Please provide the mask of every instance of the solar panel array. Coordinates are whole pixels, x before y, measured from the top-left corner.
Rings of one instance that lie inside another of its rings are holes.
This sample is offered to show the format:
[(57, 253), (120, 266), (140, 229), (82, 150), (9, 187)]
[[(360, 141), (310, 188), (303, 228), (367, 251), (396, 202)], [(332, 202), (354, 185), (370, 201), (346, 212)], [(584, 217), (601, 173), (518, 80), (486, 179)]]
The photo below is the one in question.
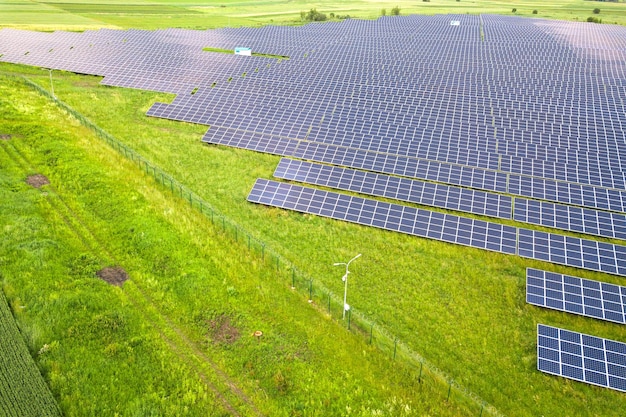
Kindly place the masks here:
[(516, 229), (510, 226), (420, 209), (316, 189), (262, 179), (258, 179), (248, 197), (248, 201), (331, 218), (432, 239), (509, 254), (516, 254)]
[(626, 392), (626, 344), (619, 342), (539, 324), (538, 329), (537, 347), (538, 357), (538, 370), (547, 373), (620, 391)]
[[(384, 17), (374, 21), (354, 20), (292, 27), (232, 28), (204, 31), (178, 29), (36, 33), (10, 29), (0, 29), (0, 60), (104, 76), (103, 84), (177, 93), (172, 103), (154, 103), (147, 115), (209, 125), (203, 141), (305, 160), (280, 162), (276, 175), (284, 179), (490, 217), (490, 223), (422, 210), (432, 223), (411, 226), (410, 233), (576, 267), (623, 275), (626, 271), (623, 246), (515, 227), (515, 243), (508, 242), (510, 228), (494, 221), (511, 220), (583, 234), (626, 240), (626, 101), (626, 27), (499, 16), (444, 15)], [(246, 57), (202, 51), (204, 47), (230, 49), (246, 45), (256, 52), (289, 57), (281, 60), (259, 56)], [(384, 214), (388, 210), (412, 211), (398, 204), (381, 209), (385, 228), (406, 232), (409, 227)], [(305, 191), (294, 194), (282, 206), (317, 209)], [(358, 205), (345, 210), (351, 214), (372, 201), (329, 193), (335, 200)], [(438, 232), (442, 217), (453, 224), (445, 235)], [(252, 194), (249, 199), (267, 201), (273, 191), (265, 191), (258, 198)], [(381, 223), (364, 215), (358, 221), (381, 227)], [(349, 218), (338, 205), (332, 212), (336, 218)], [(491, 243), (488, 230), (500, 231), (499, 240)]]
[(273, 176), (279, 178), (350, 191), (452, 210), (504, 219), (512, 219), (521, 222), (605, 237), (626, 239), (626, 215), (621, 214), (550, 203), (543, 201), (515, 198), (505, 195), (394, 176), (384, 175), (377, 173), (282, 158)]
[(248, 197), (247, 201), (355, 223), (442, 241), (510, 254), (515, 254), (523, 257), (613, 274), (626, 275), (626, 246), (531, 230), (426, 210), (307, 187), (263, 179), (258, 179)]
[(439, 184), (351, 169), (283, 158), (276, 169), (274, 176), (280, 178), (376, 196), (469, 213), (507, 219), (511, 219), (512, 203), (511, 197), (482, 191)]
[(526, 301), (531, 304), (552, 309), (619, 323), (626, 324), (626, 287), (616, 285), (604, 282), (600, 282), (531, 268), (527, 268), (526, 275)]

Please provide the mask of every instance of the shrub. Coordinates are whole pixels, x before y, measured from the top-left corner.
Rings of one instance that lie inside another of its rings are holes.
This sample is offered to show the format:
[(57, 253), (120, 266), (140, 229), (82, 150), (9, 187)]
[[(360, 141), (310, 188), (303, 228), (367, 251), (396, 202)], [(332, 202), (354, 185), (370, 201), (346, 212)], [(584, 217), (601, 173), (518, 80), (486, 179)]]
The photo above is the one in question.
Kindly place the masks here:
[(308, 13), (306, 13), (305, 19), (309, 21), (323, 21), (327, 20), (327, 18), (326, 14), (319, 12), (315, 9), (311, 9)]
[(599, 8), (595, 8), (593, 11), (594, 14), (600, 14), (601, 10)]
[(537, 11), (536, 9), (532, 11), (532, 14), (538, 14), (538, 9)]
[(600, 18), (594, 17), (588, 17), (587, 20), (587, 22), (596, 23), (602, 23), (602, 20)]
[(398, 16), (400, 15), (400, 10), (399, 6), (395, 6), (395, 7), (391, 9), (391, 15)]
[(512, 10), (512, 13), (516, 13), (517, 11), (516, 7), (515, 9), (514, 7)]
[(383, 8), (381, 11), (381, 16), (386, 16), (386, 9)]

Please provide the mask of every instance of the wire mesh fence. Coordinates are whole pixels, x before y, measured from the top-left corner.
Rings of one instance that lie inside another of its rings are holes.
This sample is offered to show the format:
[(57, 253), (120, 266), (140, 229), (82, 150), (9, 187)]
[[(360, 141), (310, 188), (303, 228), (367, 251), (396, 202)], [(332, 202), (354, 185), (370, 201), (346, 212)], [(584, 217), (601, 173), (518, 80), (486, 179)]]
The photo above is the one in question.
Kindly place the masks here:
[[(27, 84), (43, 95), (56, 102), (56, 104), (110, 145), (115, 150), (137, 164), (139, 168), (174, 195), (188, 202), (190, 206), (206, 216), (209, 221), (225, 235), (258, 255), (267, 264), (275, 269), (278, 276), (293, 289), (300, 293), (321, 311), (338, 320), (343, 316), (344, 300), (326, 288), (321, 281), (313, 279), (262, 241), (216, 210), (211, 205), (159, 167), (101, 128), (53, 94), (26, 77), (20, 77)], [(468, 390), (458, 384), (450, 377), (412, 350), (403, 342), (357, 310), (350, 308), (342, 322), (348, 330), (361, 336), (369, 344), (389, 355), (392, 360), (404, 363), (413, 370), (412, 374), (416, 375), (419, 383), (430, 387), (441, 394), (441, 401), (451, 401), (472, 414), (481, 415), (503, 416), (499, 411)]]

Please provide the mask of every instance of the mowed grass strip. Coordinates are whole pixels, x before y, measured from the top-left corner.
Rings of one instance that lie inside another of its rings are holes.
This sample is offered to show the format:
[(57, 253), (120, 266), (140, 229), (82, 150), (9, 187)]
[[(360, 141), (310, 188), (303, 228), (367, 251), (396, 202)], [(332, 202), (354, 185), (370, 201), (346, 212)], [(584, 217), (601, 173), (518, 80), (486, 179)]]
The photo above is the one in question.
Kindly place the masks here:
[[(210, 225), (210, 221), (159, 185), (30, 88), (10, 78), (3, 78), (1, 131), (13, 131), (10, 145), (0, 154), (2, 167), (12, 166), (21, 173), (12, 175), (3, 200), (19, 210), (2, 210), (0, 216), (10, 229), (2, 249), (4, 283), (10, 302), (25, 306), (17, 317), (33, 350), (48, 343), (49, 350), (37, 359), (66, 415), (86, 415), (97, 412), (114, 414), (219, 415), (219, 401), (204, 387), (195, 367), (189, 366), (146, 319), (146, 315), (169, 327), (163, 330), (168, 339), (174, 326), (204, 354), (214, 362), (265, 415), (400, 415), (474, 415), (480, 410), (454, 398), (446, 402), (444, 390), (432, 378), (419, 381), (416, 370), (390, 358), (346, 330), (276, 278), (274, 269), (253, 253), (246, 252), (245, 244), (235, 244)], [(20, 166), (16, 152), (33, 169), (45, 175), (72, 215), (93, 237), (106, 254), (94, 253), (50, 205), (45, 195), (24, 183), (25, 168)], [(128, 272), (130, 279), (119, 289), (94, 276), (110, 257)], [(149, 307), (131, 302), (145, 294)], [(261, 339), (252, 335), (257, 329), (263, 332)]]

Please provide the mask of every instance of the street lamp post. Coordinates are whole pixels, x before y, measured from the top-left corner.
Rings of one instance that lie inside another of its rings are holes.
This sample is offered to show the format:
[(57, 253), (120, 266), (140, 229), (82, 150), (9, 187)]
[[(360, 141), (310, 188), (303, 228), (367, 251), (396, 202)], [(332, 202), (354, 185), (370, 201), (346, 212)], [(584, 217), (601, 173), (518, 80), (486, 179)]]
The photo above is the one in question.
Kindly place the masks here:
[(352, 262), (361, 256), (361, 254), (356, 255), (356, 256), (346, 263), (334, 263), (334, 267), (335, 266), (345, 265), (346, 269), (344, 276), (343, 275), (342, 280), (344, 283), (344, 291), (343, 312), (342, 319), (345, 319), (346, 312), (349, 308), (348, 304), (347, 303), (347, 291), (348, 281), (349, 269), (348, 269), (351, 262)]
[(56, 100), (56, 97), (54, 91), (52, 77), (52, 69), (49, 69), (49, 74), (51, 90), (52, 95), (55, 100)]

